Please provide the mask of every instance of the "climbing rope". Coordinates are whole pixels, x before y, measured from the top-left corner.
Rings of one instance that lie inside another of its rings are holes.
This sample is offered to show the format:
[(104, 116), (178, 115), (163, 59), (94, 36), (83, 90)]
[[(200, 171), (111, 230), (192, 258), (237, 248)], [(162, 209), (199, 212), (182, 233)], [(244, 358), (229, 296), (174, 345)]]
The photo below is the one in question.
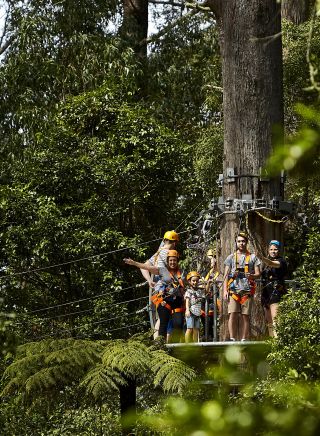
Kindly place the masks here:
[(279, 220), (275, 220), (268, 217), (267, 217), (259, 212), (255, 210), (254, 212), (262, 218), (267, 221), (275, 223), (284, 223), (290, 218), (287, 216), (285, 216)]

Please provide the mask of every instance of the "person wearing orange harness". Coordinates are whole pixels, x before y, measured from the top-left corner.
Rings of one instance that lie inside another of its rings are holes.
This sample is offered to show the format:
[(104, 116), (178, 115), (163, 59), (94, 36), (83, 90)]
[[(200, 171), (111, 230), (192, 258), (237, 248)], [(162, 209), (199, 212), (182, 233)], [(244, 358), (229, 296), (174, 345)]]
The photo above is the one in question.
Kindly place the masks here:
[(179, 253), (175, 250), (169, 250), (167, 256), (166, 266), (157, 267), (146, 263), (144, 264), (135, 261), (129, 258), (124, 259), (124, 262), (130, 265), (135, 266), (140, 269), (146, 269), (149, 273), (159, 275), (160, 279), (155, 285), (155, 289), (157, 293), (152, 299), (157, 308), (158, 315), (160, 320), (159, 333), (160, 336), (166, 337), (168, 324), (171, 318), (173, 323), (173, 335), (175, 340), (182, 332), (184, 308), (184, 302), (183, 298), (184, 292), (184, 285), (181, 273), (178, 266)]
[(248, 238), (244, 232), (240, 232), (236, 239), (236, 244), (237, 248), (235, 253), (229, 255), (224, 262), (225, 266), (224, 276), (223, 293), (224, 299), (228, 300), (228, 311), (229, 317), (228, 324), (230, 340), (235, 341), (237, 323), (239, 312), (241, 315), (242, 326), (241, 331), (241, 341), (249, 340), (249, 318), (252, 299), (251, 298), (255, 292), (255, 279), (260, 277), (260, 260), (253, 254), (247, 250)]
[[(179, 235), (173, 230), (169, 231), (166, 231), (164, 235), (163, 240), (160, 245), (157, 251), (150, 259), (145, 262), (146, 265), (150, 265), (158, 267), (164, 267), (166, 266), (168, 251), (171, 250), (175, 250), (176, 246), (179, 241)], [(155, 283), (152, 279), (149, 271), (141, 268), (140, 270), (142, 274), (146, 281), (148, 281), (150, 287), (154, 289)]]
[[(150, 259), (145, 262), (145, 264), (154, 266), (159, 267), (165, 267), (167, 262), (167, 256), (169, 250), (175, 250), (178, 242), (179, 242), (179, 235), (174, 230), (170, 230), (165, 232), (163, 239), (157, 251)], [(152, 277), (149, 271), (145, 269), (140, 269), (143, 276), (148, 282), (150, 288), (154, 289), (156, 283), (159, 279), (159, 276)], [(155, 323), (154, 330), (154, 339), (158, 338), (159, 332), (159, 328), (160, 322), (159, 317)]]

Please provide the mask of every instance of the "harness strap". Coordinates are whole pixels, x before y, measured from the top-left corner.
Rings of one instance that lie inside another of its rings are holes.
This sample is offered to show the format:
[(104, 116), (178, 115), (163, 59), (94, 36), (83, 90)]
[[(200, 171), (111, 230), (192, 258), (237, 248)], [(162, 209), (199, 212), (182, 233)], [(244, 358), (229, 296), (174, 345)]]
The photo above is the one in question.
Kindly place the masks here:
[[(249, 285), (250, 285), (250, 289), (246, 294), (242, 295), (239, 294), (233, 291), (232, 292), (231, 284), (233, 283), (234, 279), (235, 278), (231, 277), (228, 282), (227, 285), (229, 292), (234, 300), (241, 304), (244, 304), (251, 296), (255, 294), (256, 286), (256, 282), (252, 279), (248, 279)], [(246, 253), (244, 271), (245, 273), (249, 273), (249, 265), (251, 254), (248, 250)], [(235, 268), (237, 271), (239, 263), (237, 259), (237, 252), (234, 253), (235, 263)]]
[(173, 314), (174, 313), (184, 313), (185, 311), (185, 309), (183, 308), (174, 308), (176, 309), (172, 309), (171, 313)]
[(244, 304), (253, 294), (252, 295), (250, 290), (250, 294), (248, 294), (241, 296), (240, 295), (235, 293), (231, 293), (231, 297), (236, 301), (241, 304)]
[[(202, 317), (206, 317), (206, 315), (205, 311), (201, 309), (201, 315)], [(214, 312), (212, 311), (214, 310), (209, 310), (208, 315), (210, 317), (212, 317)]]
[(214, 280), (216, 280), (219, 274), (219, 273), (217, 270), (213, 276), (214, 271), (213, 267), (208, 273), (205, 278), (205, 281), (207, 281), (212, 278)]
[(179, 284), (182, 288), (184, 288), (184, 284), (182, 278), (182, 276), (180, 270), (177, 270), (175, 275), (170, 271), (169, 270), (170, 275), (173, 280), (173, 283), (172, 283), (174, 287), (177, 287), (176, 281), (178, 280)]
[[(163, 298), (163, 294), (158, 293), (158, 294), (155, 295), (151, 297), (151, 301), (155, 304), (156, 308), (164, 301), (166, 300)], [(171, 306), (167, 303), (162, 307), (164, 307), (171, 311), (172, 310)]]

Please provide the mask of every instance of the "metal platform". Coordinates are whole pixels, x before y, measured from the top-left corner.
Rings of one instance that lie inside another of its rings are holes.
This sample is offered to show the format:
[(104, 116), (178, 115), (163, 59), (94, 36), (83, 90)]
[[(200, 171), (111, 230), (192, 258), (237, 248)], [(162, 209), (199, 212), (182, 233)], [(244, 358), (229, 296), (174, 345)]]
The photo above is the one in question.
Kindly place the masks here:
[(251, 341), (231, 341), (209, 342), (202, 342), (180, 343), (174, 343), (166, 345), (168, 349), (184, 349), (186, 350), (204, 348), (210, 348), (213, 350), (222, 351), (224, 352), (227, 348), (231, 346), (235, 346), (239, 347), (244, 350), (250, 348), (263, 347), (267, 347), (269, 346), (268, 342), (264, 341)]
[(270, 342), (264, 341), (227, 341), (223, 342), (209, 342), (187, 343), (175, 343), (165, 345), (173, 356), (182, 360), (195, 368), (199, 371), (204, 373), (209, 366), (217, 366), (234, 365), (235, 370), (238, 374), (235, 378), (234, 384), (242, 384), (242, 374), (250, 372), (251, 377), (265, 377), (269, 371), (268, 364), (266, 360), (271, 348)]

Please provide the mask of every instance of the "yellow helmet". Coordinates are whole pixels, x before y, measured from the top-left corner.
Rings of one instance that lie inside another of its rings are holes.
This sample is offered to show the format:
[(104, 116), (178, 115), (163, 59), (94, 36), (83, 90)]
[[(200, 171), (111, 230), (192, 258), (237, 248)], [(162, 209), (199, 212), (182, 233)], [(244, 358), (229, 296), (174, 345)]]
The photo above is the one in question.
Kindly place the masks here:
[(179, 235), (173, 230), (169, 231), (167, 231), (164, 235), (163, 239), (165, 239), (173, 241), (179, 241)]
[(206, 254), (207, 254), (208, 257), (214, 257), (216, 254), (216, 249), (209, 249)]
[(238, 238), (239, 236), (245, 239), (247, 243), (248, 241), (248, 236), (246, 232), (242, 231), (240, 231), (237, 236)]
[(175, 250), (168, 250), (167, 258), (168, 257), (174, 257), (179, 258), (179, 253)]
[(189, 281), (192, 277), (196, 277), (200, 278), (200, 274), (196, 271), (192, 271), (188, 273), (186, 279), (187, 277), (187, 281)]

